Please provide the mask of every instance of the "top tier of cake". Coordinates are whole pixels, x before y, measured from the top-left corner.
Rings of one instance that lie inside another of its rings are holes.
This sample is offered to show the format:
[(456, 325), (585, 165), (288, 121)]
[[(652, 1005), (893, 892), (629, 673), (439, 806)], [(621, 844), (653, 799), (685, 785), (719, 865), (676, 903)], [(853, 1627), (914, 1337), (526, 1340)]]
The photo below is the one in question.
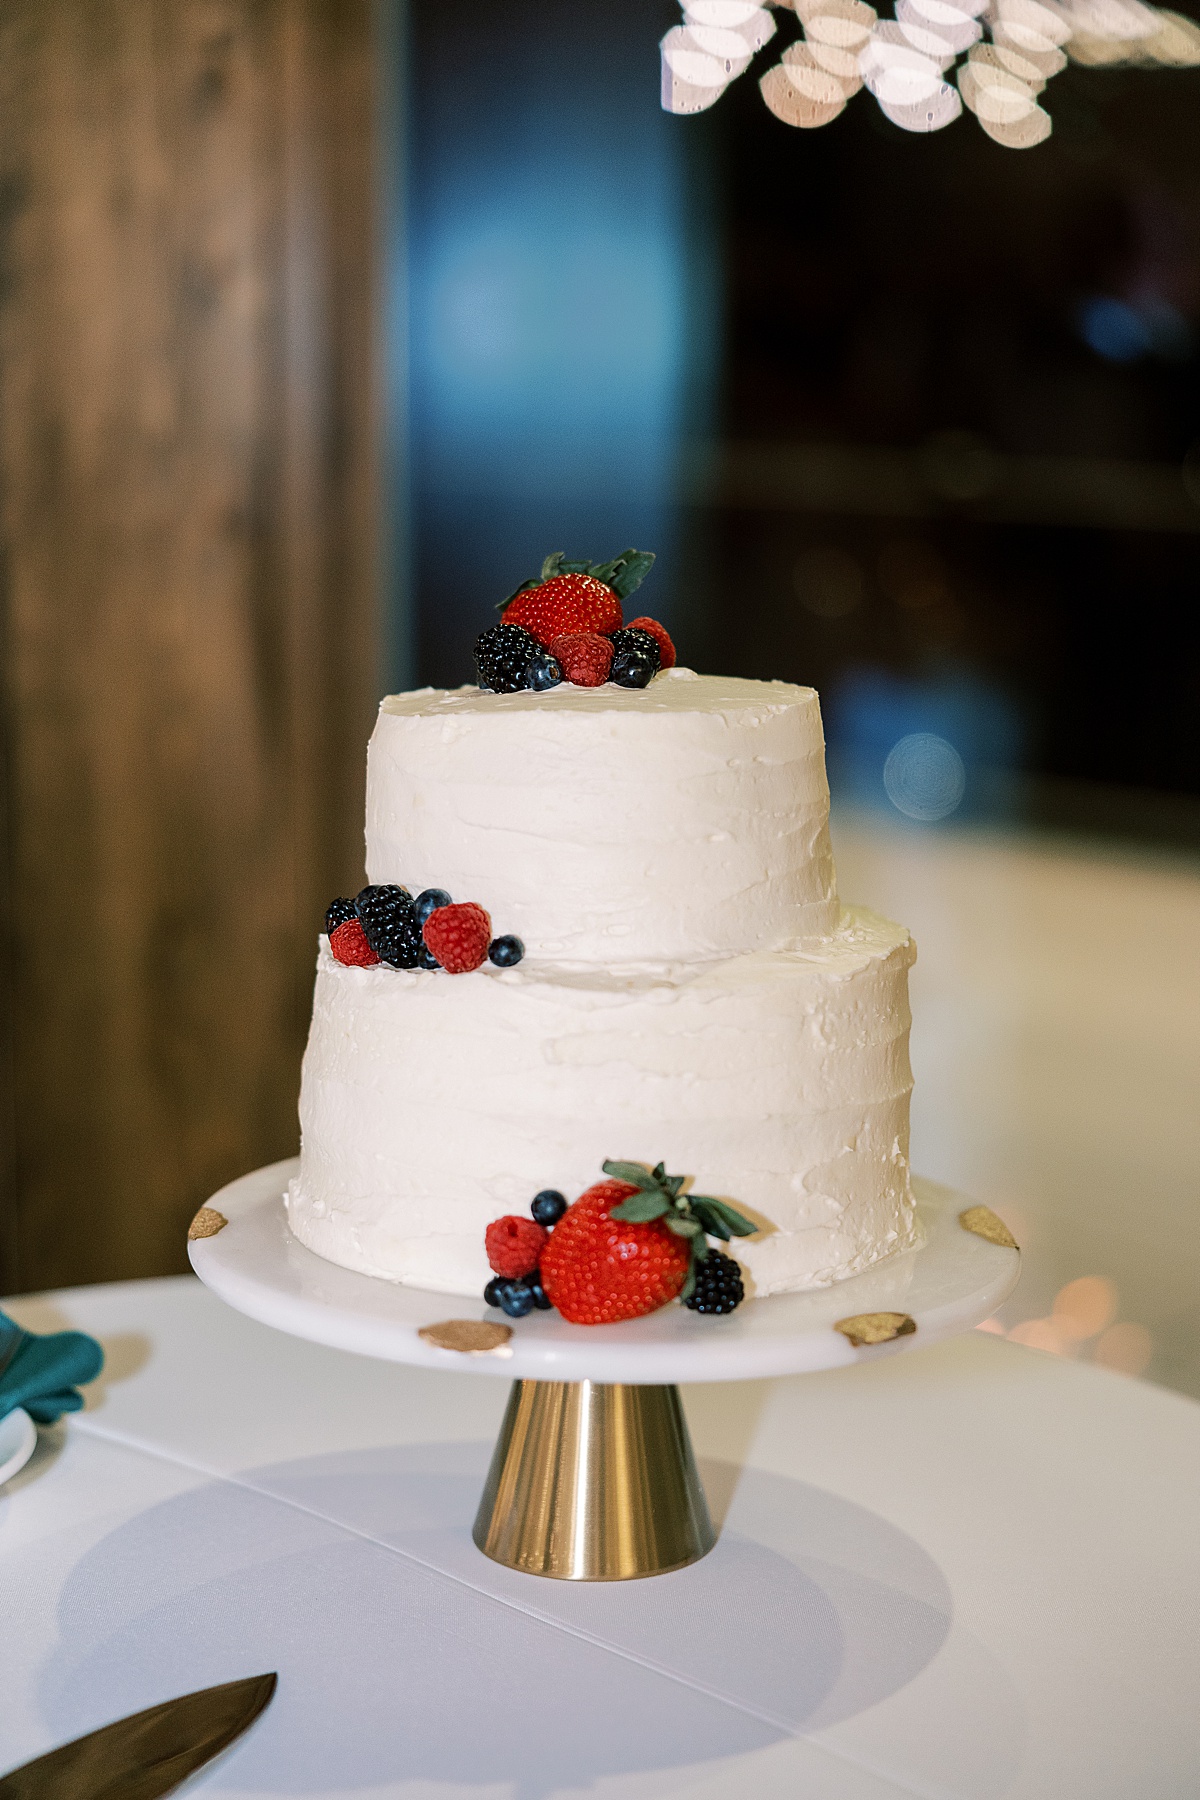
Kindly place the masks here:
[(835, 931), (839, 911), (828, 832), (829, 800), (818, 698), (814, 690), (784, 683), (705, 677), (677, 667), (657, 677), (647, 689), (557, 687), (547, 692), (485, 693), (474, 687), (420, 690), (384, 699), (368, 753), (366, 864), (370, 883), (442, 888), (487, 907), (496, 933), (515, 933), (533, 958), (585, 965), (672, 964), (794, 948)]

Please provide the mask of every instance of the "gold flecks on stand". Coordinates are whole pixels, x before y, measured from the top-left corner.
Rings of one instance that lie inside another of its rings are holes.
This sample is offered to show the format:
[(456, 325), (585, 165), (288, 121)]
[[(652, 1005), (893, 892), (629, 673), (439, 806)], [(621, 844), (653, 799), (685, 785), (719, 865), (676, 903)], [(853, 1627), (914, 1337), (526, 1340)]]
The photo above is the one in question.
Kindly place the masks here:
[(915, 1320), (909, 1315), (896, 1312), (877, 1312), (854, 1316), (838, 1321), (833, 1328), (840, 1332), (856, 1347), (885, 1343), (915, 1332), (917, 1328)]
[(193, 1241), (214, 1236), (228, 1224), (227, 1218), (217, 1210), (206, 1206), (200, 1208), (194, 1216), (188, 1228), (188, 1240)]
[(984, 1205), (977, 1205), (964, 1210), (959, 1216), (959, 1222), (962, 1228), (994, 1244), (1016, 1250), (1020, 1248), (1006, 1225), (990, 1208)]
[(509, 1342), (513, 1334), (511, 1326), (485, 1321), (449, 1320), (421, 1328), (418, 1333), (420, 1338), (438, 1347), (462, 1353), (478, 1354), (498, 1351)]

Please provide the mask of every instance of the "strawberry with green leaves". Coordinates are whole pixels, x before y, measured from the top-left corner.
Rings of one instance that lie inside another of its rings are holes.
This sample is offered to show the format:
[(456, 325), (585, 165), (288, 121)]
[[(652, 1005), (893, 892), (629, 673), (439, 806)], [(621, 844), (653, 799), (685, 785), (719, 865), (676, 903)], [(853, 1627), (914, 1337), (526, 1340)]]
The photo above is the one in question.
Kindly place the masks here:
[[(691, 1305), (707, 1259), (721, 1254), (709, 1248), (708, 1235), (724, 1241), (753, 1234), (760, 1228), (724, 1201), (683, 1192), (685, 1177), (667, 1175), (661, 1162), (651, 1171), (641, 1164), (607, 1161), (602, 1166), (609, 1179), (590, 1188), (566, 1212), (554, 1228), (540, 1260), (541, 1281), (548, 1299), (569, 1322), (584, 1324), (612, 1323), (649, 1314), (676, 1298)], [(719, 1284), (723, 1293), (732, 1292), (728, 1279)], [(697, 1310), (733, 1310), (724, 1304)]]
[(539, 578), (527, 581), (500, 606), (505, 626), (520, 626), (547, 649), (554, 639), (565, 634), (588, 633), (606, 635), (621, 628), (623, 620), (622, 604), (641, 584), (655, 559), (653, 554), (630, 549), (605, 563), (570, 561), (562, 551), (546, 557)]

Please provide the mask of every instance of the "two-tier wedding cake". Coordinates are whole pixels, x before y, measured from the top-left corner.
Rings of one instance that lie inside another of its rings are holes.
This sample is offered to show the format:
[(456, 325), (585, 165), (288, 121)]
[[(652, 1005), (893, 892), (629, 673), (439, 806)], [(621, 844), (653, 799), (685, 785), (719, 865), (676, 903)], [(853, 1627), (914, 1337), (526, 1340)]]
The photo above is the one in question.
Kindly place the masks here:
[(323, 936), (301, 1093), (302, 1161), (287, 1200), (291, 1230), (321, 1257), (373, 1276), (476, 1297), (489, 1277), (483, 1234), (498, 1214), (525, 1212), (539, 1189), (579, 1194), (610, 1157), (689, 1170), (704, 1193), (729, 1200), (760, 1229), (734, 1247), (752, 1297), (831, 1283), (915, 1242), (908, 1158), (908, 973), (915, 951), (905, 929), (839, 903), (830, 848), (823, 736), (816, 692), (782, 683), (708, 677), (670, 666), (638, 686), (572, 683), (507, 692), (425, 689), (384, 699), (369, 749), (366, 842), (368, 882), (475, 902), (518, 949), (453, 980), (439, 967), (354, 966), (338, 959)]

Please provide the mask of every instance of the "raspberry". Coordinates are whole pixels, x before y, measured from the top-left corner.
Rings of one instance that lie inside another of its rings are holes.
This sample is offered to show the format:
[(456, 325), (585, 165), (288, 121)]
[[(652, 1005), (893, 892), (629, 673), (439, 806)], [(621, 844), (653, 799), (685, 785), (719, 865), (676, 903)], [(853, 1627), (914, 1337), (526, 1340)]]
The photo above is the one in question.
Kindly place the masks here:
[(330, 950), (337, 961), (348, 966), (370, 967), (379, 964), (381, 959), (369, 945), (361, 923), (357, 917), (351, 917), (334, 928), (329, 935)]
[(541, 1256), (541, 1279), (547, 1297), (567, 1321), (587, 1325), (617, 1322), (653, 1312), (679, 1295), (690, 1267), (688, 1240), (672, 1232), (659, 1218), (641, 1224), (609, 1217), (612, 1208), (639, 1190), (628, 1182), (609, 1180), (596, 1184), (577, 1200), (559, 1220)]
[(590, 574), (562, 572), (518, 593), (506, 607), (503, 616), (504, 626), (522, 626), (543, 646), (553, 649), (553, 641), (564, 633), (608, 633), (620, 628), (622, 621), (621, 603), (613, 589)]
[(664, 670), (675, 666), (677, 659), (676, 649), (665, 627), (650, 617), (640, 617), (630, 621), (625, 629), (642, 631), (653, 637), (659, 649), (660, 657), (660, 668)]
[(613, 658), (613, 645), (609, 638), (593, 632), (575, 632), (561, 635), (554, 640), (550, 650), (561, 667), (566, 680), (575, 685), (594, 687), (601, 685), (607, 680)]
[(474, 903), (460, 903), (441, 907), (431, 913), (425, 922), (422, 935), (426, 946), (444, 969), (451, 973), (469, 972), (480, 967), (487, 957), (491, 934), (491, 921), (486, 911)]
[(547, 1231), (532, 1219), (514, 1215), (508, 1215), (492, 1222), (485, 1231), (485, 1247), (489, 1266), (498, 1276), (508, 1279), (525, 1277), (535, 1272), (548, 1237)]

